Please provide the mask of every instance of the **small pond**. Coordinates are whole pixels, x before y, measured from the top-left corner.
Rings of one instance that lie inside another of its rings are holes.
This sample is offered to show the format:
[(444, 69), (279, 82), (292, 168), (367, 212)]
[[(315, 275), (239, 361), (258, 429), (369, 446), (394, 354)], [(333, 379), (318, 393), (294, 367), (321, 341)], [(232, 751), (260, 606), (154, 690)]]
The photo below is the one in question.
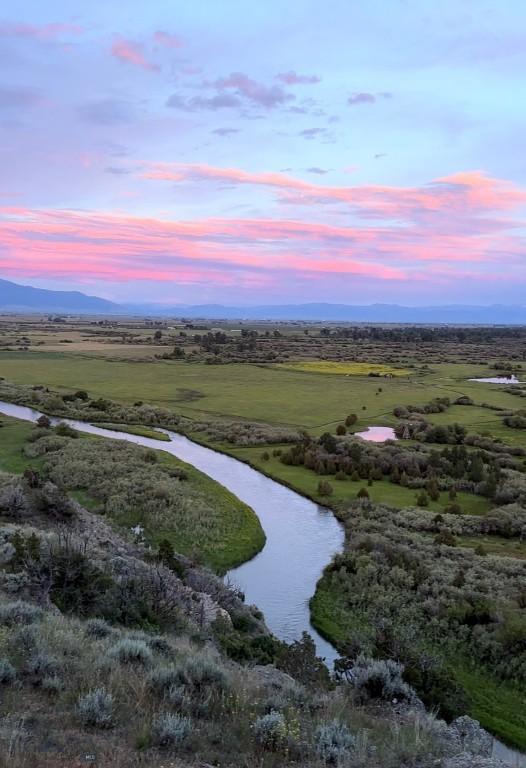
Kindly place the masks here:
[(501, 376), (482, 378), (473, 378), (468, 380), (473, 382), (506, 385), (510, 385), (517, 384), (526, 383), (519, 380), (514, 374), (507, 376)]
[(357, 436), (367, 441), (376, 442), (384, 442), (388, 440), (396, 440), (398, 439), (393, 428), (384, 426), (369, 426), (365, 431), (353, 433)]

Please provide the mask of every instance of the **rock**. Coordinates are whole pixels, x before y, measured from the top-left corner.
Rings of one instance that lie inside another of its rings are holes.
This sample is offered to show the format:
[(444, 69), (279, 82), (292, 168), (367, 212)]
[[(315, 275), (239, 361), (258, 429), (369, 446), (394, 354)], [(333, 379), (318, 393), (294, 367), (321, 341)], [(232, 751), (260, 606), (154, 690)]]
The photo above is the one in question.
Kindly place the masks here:
[(462, 716), (455, 719), (450, 725), (448, 729), (448, 735), (454, 745), (458, 747), (458, 752), (485, 757), (490, 757), (492, 753), (493, 740), (491, 735), (480, 726), (479, 722), (467, 716)]
[(272, 665), (256, 665), (251, 670), (252, 675), (255, 676), (256, 680), (261, 686), (274, 689), (281, 690), (285, 688), (289, 688), (297, 685), (296, 681), (288, 674), (279, 670)]

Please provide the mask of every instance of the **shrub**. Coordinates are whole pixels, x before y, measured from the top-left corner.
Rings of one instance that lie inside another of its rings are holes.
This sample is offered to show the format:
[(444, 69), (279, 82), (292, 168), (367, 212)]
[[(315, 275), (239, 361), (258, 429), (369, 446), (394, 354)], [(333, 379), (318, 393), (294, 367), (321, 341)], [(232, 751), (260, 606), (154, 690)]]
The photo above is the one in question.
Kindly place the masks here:
[(329, 765), (339, 765), (348, 755), (349, 751), (353, 749), (355, 742), (356, 741), (346, 725), (335, 720), (330, 723), (318, 726), (314, 735), (314, 743), (317, 754)]
[(359, 656), (353, 669), (351, 678), (359, 699), (363, 700), (372, 699), (379, 699), (387, 701), (400, 700), (411, 700), (415, 694), (402, 677), (404, 666), (392, 659), (380, 660)]
[(124, 664), (136, 664), (144, 666), (150, 665), (153, 660), (153, 655), (151, 650), (144, 641), (129, 638), (125, 638), (121, 640), (110, 650), (109, 655), (113, 658)]
[(39, 607), (21, 600), (13, 602), (7, 603), (0, 605), (0, 623), (8, 626), (12, 626), (28, 624), (41, 620), (43, 616), (43, 611)]
[(357, 495), (357, 499), (368, 499), (369, 497), (369, 493), (367, 489), (368, 488), (363, 487), (358, 491)]
[(339, 436), (344, 436), (346, 433), (346, 428), (344, 424), (341, 424), (337, 426), (336, 430), (336, 434)]
[(114, 630), (104, 619), (95, 618), (87, 621), (85, 625), (85, 633), (90, 637), (99, 638), (105, 638), (113, 634)]
[(183, 669), (183, 673), (189, 683), (198, 690), (209, 687), (214, 687), (219, 690), (225, 690), (228, 686), (227, 677), (223, 669), (212, 661), (202, 658), (191, 658), (186, 664)]
[(158, 695), (163, 696), (172, 688), (181, 684), (182, 680), (181, 669), (179, 666), (171, 665), (172, 666), (156, 668), (152, 671), (148, 677), (148, 681), (151, 687)]
[(55, 426), (55, 433), (60, 436), (63, 437), (78, 438), (78, 432), (74, 429), (68, 424), (64, 422), (61, 422)]
[(58, 693), (64, 689), (64, 683), (62, 679), (57, 675), (52, 675), (43, 678), (41, 682), (41, 688), (47, 692), (53, 694)]
[(54, 656), (42, 651), (36, 651), (29, 657), (27, 664), (27, 671), (32, 676), (34, 685), (42, 685), (44, 679), (58, 675), (60, 671), (60, 665), (58, 659)]
[(7, 685), (13, 683), (16, 678), (16, 671), (12, 664), (8, 660), (4, 658), (0, 658), (0, 683)]
[(166, 656), (171, 656), (174, 651), (173, 647), (169, 641), (161, 635), (156, 635), (147, 639), (146, 641), (149, 647), (154, 651)]
[(114, 704), (112, 695), (105, 690), (106, 689), (103, 687), (91, 690), (83, 696), (80, 696), (77, 703), (77, 714), (80, 721), (85, 725), (100, 728), (107, 728), (112, 725)]
[(272, 750), (279, 749), (283, 744), (287, 736), (287, 729), (285, 720), (282, 713), (275, 711), (269, 713), (257, 718), (253, 725), (254, 736), (257, 743), (265, 749)]
[(165, 712), (157, 715), (152, 722), (151, 729), (151, 736), (152, 742), (155, 746), (164, 747), (177, 747), (182, 745), (190, 735), (192, 727), (189, 718), (174, 714)]

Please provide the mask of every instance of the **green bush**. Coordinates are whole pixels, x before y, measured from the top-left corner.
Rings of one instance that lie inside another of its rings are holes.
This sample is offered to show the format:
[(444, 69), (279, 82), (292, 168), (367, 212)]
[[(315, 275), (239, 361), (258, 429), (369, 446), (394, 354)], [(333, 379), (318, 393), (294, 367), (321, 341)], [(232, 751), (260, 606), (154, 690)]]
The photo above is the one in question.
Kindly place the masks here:
[(39, 621), (43, 618), (43, 611), (39, 607), (21, 600), (7, 603), (0, 605), (0, 623), (9, 626), (13, 626), (30, 624)]
[(88, 691), (86, 695), (80, 696), (77, 702), (77, 714), (80, 721), (83, 725), (99, 728), (109, 728), (113, 723), (113, 717), (114, 703), (113, 696), (102, 687)]
[(166, 712), (158, 714), (153, 720), (151, 726), (151, 737), (152, 743), (156, 746), (166, 748), (176, 748), (181, 746), (187, 740), (191, 733), (192, 729), (192, 725), (189, 718)]
[(337, 766), (346, 761), (355, 744), (355, 739), (346, 725), (335, 720), (330, 723), (318, 726), (314, 734), (314, 743), (316, 752), (323, 761), (329, 765), (333, 765)]
[(253, 725), (253, 731), (256, 742), (265, 749), (272, 751), (280, 749), (284, 744), (287, 737), (287, 728), (285, 719), (282, 713), (275, 711), (271, 712), (256, 719)]
[(137, 640), (130, 638), (123, 638), (109, 651), (109, 656), (123, 664), (129, 664), (145, 666), (149, 666), (153, 661), (153, 655), (151, 650), (145, 642), (141, 640)]

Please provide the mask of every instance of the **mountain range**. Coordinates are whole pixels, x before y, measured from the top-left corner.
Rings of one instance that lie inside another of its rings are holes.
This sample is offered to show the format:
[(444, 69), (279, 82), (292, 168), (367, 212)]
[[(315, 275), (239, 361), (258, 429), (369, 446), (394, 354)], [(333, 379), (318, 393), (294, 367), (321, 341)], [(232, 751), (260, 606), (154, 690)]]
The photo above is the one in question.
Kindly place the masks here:
[(493, 305), (489, 306), (455, 305), (410, 307), (392, 304), (350, 305), (343, 304), (317, 303), (247, 306), (228, 306), (216, 304), (166, 306), (158, 304), (118, 304), (105, 299), (75, 291), (56, 291), (31, 287), (0, 279), (0, 312), (20, 312), (107, 315), (125, 315), (171, 317), (194, 319), (314, 321), (375, 323), (511, 325), (526, 325), (526, 305)]

